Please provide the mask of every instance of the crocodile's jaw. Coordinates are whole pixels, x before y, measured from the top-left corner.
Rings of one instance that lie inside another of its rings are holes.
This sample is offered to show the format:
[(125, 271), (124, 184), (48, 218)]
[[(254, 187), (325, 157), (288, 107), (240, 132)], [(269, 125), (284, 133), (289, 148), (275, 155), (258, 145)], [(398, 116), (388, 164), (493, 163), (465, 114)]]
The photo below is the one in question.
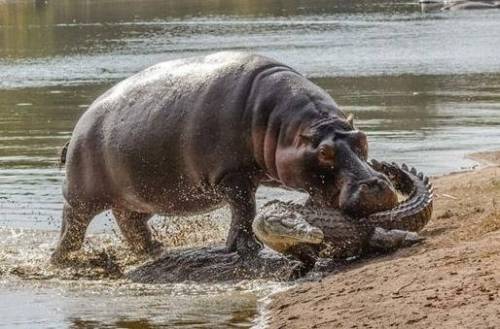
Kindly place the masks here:
[(253, 224), (253, 230), (259, 240), (271, 248), (279, 252), (285, 252), (291, 248), (300, 244), (319, 244), (324, 240), (324, 235), (322, 230), (306, 222), (302, 216), (280, 217), (272, 216), (263, 220), (256, 220)]

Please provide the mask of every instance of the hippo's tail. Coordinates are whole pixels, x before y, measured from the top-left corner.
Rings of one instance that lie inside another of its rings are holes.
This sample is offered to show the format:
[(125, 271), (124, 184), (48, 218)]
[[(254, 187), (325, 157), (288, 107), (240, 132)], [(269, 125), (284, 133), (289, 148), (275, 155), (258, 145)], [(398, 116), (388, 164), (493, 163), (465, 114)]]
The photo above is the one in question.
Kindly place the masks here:
[(62, 167), (66, 164), (66, 160), (67, 152), (70, 141), (67, 141), (64, 146), (61, 148), (60, 153), (59, 166)]

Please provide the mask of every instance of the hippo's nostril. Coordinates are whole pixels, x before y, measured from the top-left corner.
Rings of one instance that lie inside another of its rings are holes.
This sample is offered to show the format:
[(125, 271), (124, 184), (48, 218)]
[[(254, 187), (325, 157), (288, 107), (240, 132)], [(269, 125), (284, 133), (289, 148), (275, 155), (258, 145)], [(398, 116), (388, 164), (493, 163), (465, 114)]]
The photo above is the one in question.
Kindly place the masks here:
[(388, 187), (389, 184), (385, 179), (377, 178), (377, 186), (381, 187), (382, 188)]
[(384, 193), (388, 192), (389, 194), (392, 190), (391, 185), (384, 177), (380, 177), (373, 177), (361, 181), (356, 184), (356, 190), (364, 194), (373, 194)]
[(390, 185), (392, 184), (389, 178), (386, 176), (382, 174), (377, 178), (380, 180), (380, 181), (386, 184)]
[(377, 177), (372, 177), (374, 178), (367, 179), (360, 182), (359, 181), (358, 187), (361, 188), (363, 187), (368, 188), (373, 188), (378, 187), (386, 185), (385, 184), (384, 180), (380, 179)]

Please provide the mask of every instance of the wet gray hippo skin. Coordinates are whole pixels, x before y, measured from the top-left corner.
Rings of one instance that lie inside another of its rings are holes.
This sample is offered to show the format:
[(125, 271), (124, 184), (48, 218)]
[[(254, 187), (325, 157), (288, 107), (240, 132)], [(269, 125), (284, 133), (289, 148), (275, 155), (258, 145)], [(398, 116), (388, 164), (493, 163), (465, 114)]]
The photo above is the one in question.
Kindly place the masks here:
[[(78, 121), (62, 159), (66, 164), (66, 177), (63, 190), (65, 200), (60, 241), (52, 257), (53, 262), (63, 262), (71, 252), (81, 248), (87, 228), (94, 215), (111, 208), (124, 237), (136, 253), (154, 253), (161, 245), (153, 240), (147, 222), (153, 214), (174, 215), (188, 215), (208, 211), (226, 204), (230, 205), (232, 220), (227, 240), (227, 251), (237, 251), (241, 256), (252, 255), (260, 248), (253, 235), (251, 225), (256, 213), (255, 192), (259, 184), (280, 185), (308, 192), (314, 204), (341, 209), (361, 215), (392, 207), (398, 199), (386, 177), (366, 165), (367, 143), (365, 134), (353, 128), (352, 124), (327, 93), (288, 66), (263, 56), (241, 53), (218, 53), (203, 57), (197, 57), (161, 63), (145, 70), (119, 83), (97, 99)], [(360, 203), (360, 199), (375, 193), (378, 197)]]

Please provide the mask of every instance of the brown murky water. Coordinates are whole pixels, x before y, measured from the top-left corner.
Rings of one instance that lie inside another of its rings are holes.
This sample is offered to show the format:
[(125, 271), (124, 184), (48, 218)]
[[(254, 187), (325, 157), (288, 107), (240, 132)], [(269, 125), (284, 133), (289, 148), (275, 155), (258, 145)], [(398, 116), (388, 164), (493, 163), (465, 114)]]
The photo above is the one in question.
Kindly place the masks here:
[[(326, 89), (346, 111), (355, 113), (358, 126), (368, 132), (372, 157), (409, 163), (432, 175), (468, 168), (474, 164), (463, 157), (470, 151), (493, 149), (500, 147), (500, 11), (442, 12), (422, 13), (417, 5), (398, 1), (284, 1), (242, 0), (132, 1), (128, 0), (90, 1), (0, 1), (0, 328), (154, 328), (169, 327), (198, 328), (249, 327), (255, 324), (259, 298), (284, 286), (269, 282), (244, 282), (237, 284), (207, 285), (190, 284), (147, 286), (97, 275), (97, 269), (89, 274), (59, 271), (48, 266), (47, 258), (56, 241), (62, 200), (60, 190), (63, 173), (57, 166), (57, 151), (70, 136), (72, 128), (80, 115), (97, 96), (117, 81), (159, 61), (223, 50), (249, 50), (275, 57), (298, 69)], [(188, 221), (154, 219), (157, 229), (169, 245), (200, 244), (223, 240), (228, 219), (227, 211), (222, 210), (211, 215)], [(102, 215), (92, 226), (87, 250), (109, 249), (126, 260), (127, 254), (108, 215)], [(274, 198), (299, 198), (300, 194), (264, 189), (259, 192), (259, 203)], [(126, 264), (130, 268), (138, 264), (132, 261)]]

